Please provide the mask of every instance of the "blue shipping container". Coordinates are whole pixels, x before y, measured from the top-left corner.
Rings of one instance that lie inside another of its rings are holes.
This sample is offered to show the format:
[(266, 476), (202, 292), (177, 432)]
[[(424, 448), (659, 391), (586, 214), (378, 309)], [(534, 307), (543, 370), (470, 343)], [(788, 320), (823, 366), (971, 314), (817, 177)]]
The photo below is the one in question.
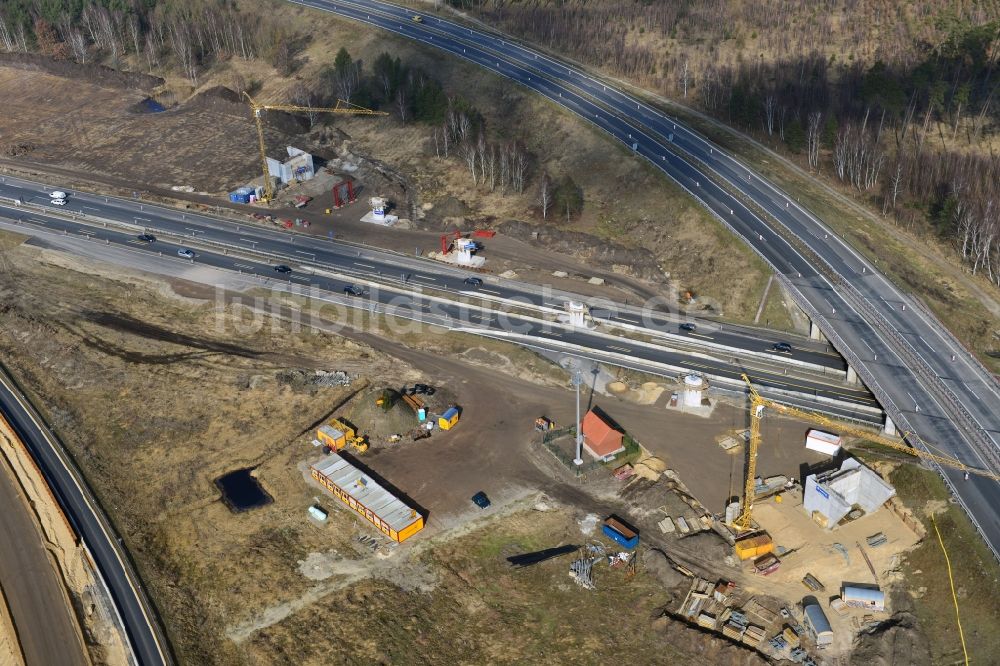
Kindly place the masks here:
[(602, 526), (604, 534), (627, 549), (633, 549), (638, 545), (639, 539), (638, 535), (627, 538), (609, 525), (606, 524)]
[(250, 201), (250, 195), (247, 193), (234, 192), (230, 194), (230, 199), (232, 203), (248, 204)]

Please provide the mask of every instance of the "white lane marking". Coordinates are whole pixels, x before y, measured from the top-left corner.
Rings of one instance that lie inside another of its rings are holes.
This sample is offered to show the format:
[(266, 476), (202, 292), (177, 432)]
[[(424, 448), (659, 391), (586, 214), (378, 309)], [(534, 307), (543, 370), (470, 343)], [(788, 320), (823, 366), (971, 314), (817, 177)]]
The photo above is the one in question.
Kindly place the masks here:
[(234, 263), (234, 266), (241, 268), (250, 269), (255, 269), (256, 267), (251, 265), (236, 263)]
[(928, 347), (932, 352), (936, 351), (922, 336), (918, 335), (917, 337), (924, 343), (924, 345)]
[(373, 269), (376, 267), (372, 265), (359, 262), (353, 262), (352, 261), (353, 265), (362, 267), (367, 268)]
[(493, 290), (484, 288), (481, 287), (478, 291), (479, 291), (496, 295), (500, 295), (500, 292), (498, 291)]
[(633, 351), (631, 349), (617, 346), (613, 346), (609, 345), (608, 348), (611, 349), (618, 351), (625, 352), (629, 352)]
[(966, 387), (969, 391), (976, 399), (976, 400), (981, 402), (981, 400), (977, 393), (972, 389), (971, 385), (967, 382), (965, 383), (964, 383)]
[(438, 279), (432, 276), (412, 275), (412, 279), (414, 279), (426, 281), (435, 281)]

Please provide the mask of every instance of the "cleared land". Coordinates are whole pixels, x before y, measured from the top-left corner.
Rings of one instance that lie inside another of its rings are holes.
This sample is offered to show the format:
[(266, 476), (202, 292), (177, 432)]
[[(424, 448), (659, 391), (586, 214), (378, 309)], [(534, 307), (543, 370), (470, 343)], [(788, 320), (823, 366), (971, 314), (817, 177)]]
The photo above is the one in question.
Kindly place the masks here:
[[(334, 126), (320, 126), (310, 132), (291, 117), (268, 116), (268, 144), (275, 155), (287, 144), (299, 145), (341, 165), (356, 166), (366, 189), (362, 195), (387, 194), (401, 205), (408, 196), (419, 212), (418, 226), (436, 231), (448, 225), (500, 227), (503, 238), (491, 244), (494, 271), (512, 268), (546, 279), (556, 267), (575, 275), (603, 274), (619, 283), (636, 282), (641, 296), (664, 291), (667, 282), (698, 295), (701, 303), (733, 320), (752, 320), (768, 274), (761, 262), (675, 187), (584, 122), (476, 67), (373, 29), (300, 8), (283, 6), (283, 14), (297, 30), (312, 37), (295, 77), (309, 83), (333, 57), (332, 44), (345, 46), (355, 58), (369, 64), (383, 50), (399, 55), (407, 65), (435, 73), (449, 93), (459, 94), (484, 113), (491, 137), (523, 140), (533, 157), (532, 180), (524, 195), (502, 196), (472, 184), (461, 161), (435, 156), (429, 126), (386, 119), (338, 119)], [(20, 111), (0, 118), (0, 132), (27, 148), (15, 160), (26, 166), (36, 163), (114, 179), (122, 191), (184, 185), (215, 194), (259, 176), (254, 129), (246, 106), (219, 89), (237, 74), (261, 80), (258, 99), (287, 102), (294, 82), (259, 64), (232, 60), (206, 71), (197, 90), (171, 77), (159, 89), (101, 87), (83, 75), (70, 77), (16, 68), (0, 68), (0, 99)], [(365, 229), (357, 223), (363, 203), (324, 218), (325, 198), (301, 216), (314, 221), (314, 232), (325, 234), (332, 228), (341, 236), (389, 246), (435, 248), (438, 236), (427, 232), (414, 244), (412, 236)], [(568, 224), (553, 214), (544, 224), (537, 213), (536, 184), (543, 169), (557, 178), (570, 174), (585, 192), (584, 214)], [(138, 113), (135, 104), (150, 95), (167, 103), (164, 113)], [(378, 170), (407, 182), (407, 194)], [(535, 229), (545, 231), (537, 241), (530, 236)], [(572, 237), (565, 232), (583, 232), (586, 236)], [(578, 280), (564, 286), (583, 288)]]
[[(512, 511), (545, 487), (560, 516), (628, 510), (615, 496), (620, 487), (605, 482), (583, 492), (553, 471), (554, 458), (532, 446), (531, 422), (540, 412), (567, 423), (574, 411), (563, 372), (529, 353), (498, 343), (429, 334), (422, 350), (417, 339), (394, 340), (347, 332), (353, 339), (309, 332), (292, 333), (282, 325), (255, 327), (245, 311), (231, 306), (217, 313), (208, 289), (187, 283), (166, 284), (130, 273), (24, 246), (6, 250), (0, 285), (6, 306), (0, 318), (0, 353), (37, 396), (121, 530), (163, 614), (182, 660), (199, 663), (252, 663), (272, 649), (275, 662), (317, 659), (310, 650), (336, 649), (291, 640), (307, 618), (349, 616), (324, 614), (328, 604), (367, 602), (426, 620), (438, 603), (449, 604), (451, 584), (479, 589), (469, 608), (504, 606), (493, 572), (507, 564), (487, 554), (471, 580), (453, 566), (452, 541), (482, 523), (481, 539), (518, 526), (518, 519), (483, 513), (468, 500), (477, 490), (487, 490), (499, 514)], [(348, 415), (377, 441), (363, 460), (429, 510), (430, 526), (381, 565), (354, 537), (372, 532), (303, 478), (303, 465), (319, 455), (311, 445), (312, 427), (333, 413)], [(741, 410), (719, 407), (722, 423), (600, 396), (595, 400), (655, 449), (713, 505), (727, 492), (732, 462), (714, 443), (714, 436), (742, 420)], [(376, 387), (429, 382), (464, 408), (459, 428), (426, 440), (390, 445), (380, 439), (403, 424), (380, 425), (368, 404)], [(650, 582), (637, 577), (625, 593), (594, 597), (569, 587), (593, 611), (613, 609), (620, 620), (594, 629), (595, 642), (614, 646), (625, 622), (646, 622), (650, 611), (666, 600), (642, 591)], [(234, 514), (221, 502), (214, 480), (226, 472), (251, 466), (274, 502), (260, 509)], [(524, 655), (539, 654), (561, 620), (560, 605), (551, 606), (551, 619), (524, 630), (517, 618), (528, 596), (501, 615), (508, 632), (523, 636)], [(394, 631), (376, 639), (359, 632), (350, 647), (362, 661), (379, 650), (400, 655), (411, 640)], [(316, 369), (346, 371), (355, 378), (349, 387), (319, 387), (301, 379)], [(483, 655), (496, 654), (496, 618), (486, 617), (471, 638)], [(763, 466), (786, 457), (789, 472), (796, 436), (771, 449)], [(326, 526), (308, 520), (305, 508), (316, 502), (332, 511)], [(561, 594), (568, 583), (563, 563), (545, 575)], [(550, 540), (547, 524), (528, 521), (539, 530), (523, 546)], [(459, 651), (452, 631), (427, 646)], [(574, 643), (555, 652), (571, 660), (580, 646)], [(663, 649), (654, 633), (641, 650)], [(716, 462), (707, 468), (698, 458), (707, 448)], [(439, 600), (427, 605), (428, 585)]]

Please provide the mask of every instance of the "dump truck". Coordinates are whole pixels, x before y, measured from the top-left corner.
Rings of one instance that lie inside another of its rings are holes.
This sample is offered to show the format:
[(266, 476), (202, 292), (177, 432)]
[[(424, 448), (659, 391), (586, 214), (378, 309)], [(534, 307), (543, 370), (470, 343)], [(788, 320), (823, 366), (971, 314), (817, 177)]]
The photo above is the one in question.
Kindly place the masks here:
[(328, 424), (321, 426), (317, 429), (317, 439), (334, 452), (342, 450), (345, 446), (349, 445), (361, 454), (368, 450), (369, 444), (363, 436), (358, 436), (355, 430), (340, 419), (333, 419)]

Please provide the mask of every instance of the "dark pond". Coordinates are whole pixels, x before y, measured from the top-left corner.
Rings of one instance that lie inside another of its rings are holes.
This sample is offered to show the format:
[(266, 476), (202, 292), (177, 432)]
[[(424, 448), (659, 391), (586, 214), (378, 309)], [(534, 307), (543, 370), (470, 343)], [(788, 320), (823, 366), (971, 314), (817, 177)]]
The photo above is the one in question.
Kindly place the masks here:
[(258, 481), (252, 474), (254, 468), (246, 468), (231, 472), (216, 479), (215, 483), (222, 493), (223, 500), (232, 511), (239, 512), (267, 505), (273, 501), (270, 495), (263, 489)]

